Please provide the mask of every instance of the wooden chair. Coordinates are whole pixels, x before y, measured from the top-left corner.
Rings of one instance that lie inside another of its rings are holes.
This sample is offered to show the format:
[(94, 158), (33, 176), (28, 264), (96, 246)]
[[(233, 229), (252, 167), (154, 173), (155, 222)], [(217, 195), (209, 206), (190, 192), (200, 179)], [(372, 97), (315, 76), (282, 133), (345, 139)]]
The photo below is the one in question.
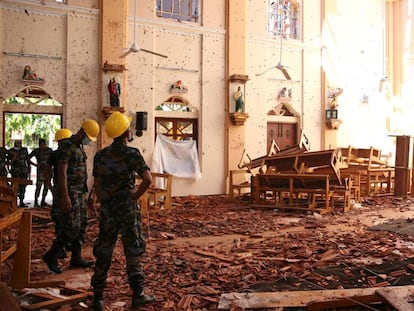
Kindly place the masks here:
[(229, 187), (230, 197), (233, 198), (237, 198), (239, 199), (243, 193), (250, 193), (251, 191), (251, 172), (245, 169), (240, 169), (236, 170), (230, 170)]
[[(0, 219), (0, 273), (3, 263), (9, 258), (13, 258), (13, 266), (10, 284), (11, 288), (19, 294), (27, 296), (29, 303), (24, 306), (23, 310), (55, 310), (60, 307), (64, 306), (73, 305), (86, 300), (93, 295), (92, 293), (64, 286), (65, 281), (57, 279), (41, 280), (31, 281), (32, 225), (32, 216), (31, 212), (25, 209), (20, 209)], [(17, 225), (17, 239), (6, 245), (2, 245), (3, 238), (10, 229), (16, 230)], [(0, 310), (21, 310), (18, 308), (12, 308), (13, 305), (7, 303), (7, 308), (2, 308), (4, 301), (4, 289), (0, 288)], [(52, 295), (46, 293), (42, 291), (31, 291), (35, 289), (49, 288), (56, 287), (55, 291), (59, 292), (60, 296)]]
[(141, 207), (143, 211), (147, 208), (163, 209), (170, 209), (172, 206), (171, 202), (172, 182), (172, 175), (165, 173), (161, 173), (151, 172), (152, 178), (152, 183), (143, 196), (141, 202)]

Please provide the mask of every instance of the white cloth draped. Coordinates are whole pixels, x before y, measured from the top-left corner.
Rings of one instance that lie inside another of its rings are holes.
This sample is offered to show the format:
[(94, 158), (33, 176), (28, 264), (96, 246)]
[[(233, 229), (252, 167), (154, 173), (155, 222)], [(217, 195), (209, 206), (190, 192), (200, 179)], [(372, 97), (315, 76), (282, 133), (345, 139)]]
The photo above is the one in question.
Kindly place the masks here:
[(201, 174), (198, 157), (196, 142), (188, 140), (178, 141), (172, 140), (165, 136), (158, 133), (156, 140), (152, 162), (151, 171), (161, 173), (165, 172), (173, 176), (183, 178), (191, 178), (198, 180), (201, 178)]

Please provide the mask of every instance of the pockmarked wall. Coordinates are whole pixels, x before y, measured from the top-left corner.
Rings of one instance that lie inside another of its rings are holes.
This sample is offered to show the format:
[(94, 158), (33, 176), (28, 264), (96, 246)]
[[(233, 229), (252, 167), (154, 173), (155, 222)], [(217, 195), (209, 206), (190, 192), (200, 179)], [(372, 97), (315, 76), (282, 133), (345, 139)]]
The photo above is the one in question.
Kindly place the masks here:
[[(268, 11), (269, 1), (247, 1), (246, 20), (246, 52), (249, 80), (246, 85), (246, 111), (250, 116), (245, 123), (246, 131), (246, 150), (251, 157), (259, 157), (266, 154), (266, 124), (271, 118), (266, 114), (279, 104), (278, 96), (282, 88), (292, 89), (292, 98), (290, 105), (299, 115), (300, 130), (309, 138), (310, 148), (314, 151), (351, 145), (356, 147), (367, 148), (371, 146), (382, 149), (385, 154), (395, 151), (393, 138), (389, 137), (390, 131), (390, 113), (392, 109), (385, 87), (380, 93), (378, 86), (385, 73), (385, 8), (383, 0), (371, 0), (362, 2), (341, 0), (324, 1), (299, 0), (300, 23), (298, 39), (282, 38), (282, 52), (280, 36), (273, 36), (268, 33)], [(330, 87), (343, 89), (343, 93), (337, 98), (338, 115), (342, 122), (337, 130), (326, 128), (324, 112), (329, 108), (327, 100), (327, 92)], [(287, 69), (293, 80), (287, 81), (279, 70), (274, 68), (262, 75), (257, 75), (277, 65), (280, 61)], [(361, 125), (365, 129), (361, 133)], [(283, 122), (282, 116), (278, 121)]]
[[(54, 1), (46, 1), (42, 4), (34, 1), (3, 1), (0, 5), (0, 45), (1, 49), (0, 60), (0, 102), (17, 93), (26, 86), (22, 79), (25, 65), (29, 65), (37, 76), (45, 80), (43, 87), (52, 97), (63, 104), (63, 111), (62, 125), (70, 129), (75, 133), (79, 130), (82, 121), (90, 118), (97, 119), (98, 113), (98, 74), (100, 67), (98, 60), (99, 36), (99, 18), (98, 1), (82, 1), (75, 6), (58, 4)], [(96, 150), (96, 145), (84, 147), (88, 157), (88, 169), (91, 176), (92, 160)], [(36, 105), (32, 105), (27, 110), (36, 113)], [(89, 178), (89, 186), (94, 182)]]
[[(387, 137), (390, 121), (387, 116), (389, 109), (389, 95), (378, 92), (378, 83), (383, 75), (384, 0), (336, 0), (322, 1), (306, 0), (300, 1), (300, 23), (298, 39), (283, 39), (282, 64), (288, 66), (292, 81), (285, 80), (278, 69), (273, 69), (262, 75), (257, 75), (280, 62), (280, 37), (268, 34), (268, 0), (256, 1), (246, 1), (246, 30), (245, 41), (246, 69), (249, 79), (246, 83), (245, 110), (250, 116), (244, 124), (246, 150), (252, 158), (266, 155), (266, 127), (270, 117), (267, 113), (279, 104), (278, 96), (281, 89), (285, 87), (292, 90), (291, 108), (296, 112), (299, 126), (310, 140), (311, 151), (353, 144), (359, 147), (374, 145), (387, 151), (394, 147)], [(168, 55), (167, 59), (141, 52), (130, 54), (126, 60), (125, 82), (121, 86), (125, 96), (123, 105), (133, 117), (137, 111), (146, 111), (148, 115), (148, 128), (141, 137), (136, 137), (132, 144), (141, 150), (147, 162), (151, 165), (155, 141), (155, 108), (171, 96), (170, 86), (179, 79), (189, 90), (183, 95), (194, 110), (198, 119), (198, 150), (202, 176), (200, 180), (173, 178), (173, 195), (221, 194), (226, 192), (227, 156), (226, 126), (229, 116), (225, 114), (228, 98), (226, 64), (231, 55), (226, 55), (226, 1), (202, 1), (200, 19), (195, 23), (156, 17), (155, 1), (137, 1), (136, 40), (140, 47)], [(104, 122), (99, 102), (109, 105), (106, 86), (113, 73), (103, 73), (100, 57), (99, 0), (74, 0), (61, 4), (51, 0), (39, 1), (11, 1), (0, 1), (0, 102), (25, 87), (21, 79), (24, 67), (29, 64), (38, 75), (46, 80), (44, 88), (64, 105), (63, 125), (76, 132), (84, 119), (93, 118)], [(343, 87), (343, 93), (338, 99), (338, 113), (342, 123), (337, 131), (325, 128), (324, 110), (328, 108), (326, 100), (327, 87)], [(133, 42), (133, 0), (128, 0), (127, 45)], [(96, 150), (96, 145), (86, 146), (89, 170)], [(368, 127), (362, 134), (360, 129)], [(399, 101), (397, 108), (404, 105)]]
[[(151, 168), (153, 158), (155, 141), (155, 117), (161, 115), (154, 109), (173, 95), (170, 90), (172, 85), (180, 79), (189, 91), (179, 95), (185, 98), (193, 109), (198, 121), (198, 137), (197, 146), (202, 177), (198, 180), (190, 178), (181, 178), (173, 177), (173, 187), (172, 192), (174, 196), (220, 194), (226, 192), (224, 163), (225, 157), (224, 151), (225, 145), (225, 117), (224, 113), (226, 80), (225, 73), (225, 4), (220, 1), (209, 2), (203, 4), (199, 21), (195, 23), (157, 17), (155, 11), (155, 5), (148, 5), (140, 1), (137, 6), (136, 28), (135, 32), (136, 42), (141, 48), (151, 50), (168, 56), (168, 58), (159, 57), (142, 51), (128, 55), (126, 59), (126, 85), (122, 85), (122, 89), (126, 92), (125, 106), (128, 114), (135, 116), (137, 111), (145, 111), (148, 115), (148, 127), (141, 137), (135, 137), (131, 145), (139, 148), (145, 159)], [(130, 0), (128, 10), (127, 37), (127, 46), (132, 45), (134, 35), (133, 20), (133, 2)], [(177, 117), (175, 113), (167, 114), (162, 116)], [(108, 82), (104, 80), (103, 87)], [(104, 96), (107, 90), (103, 90)]]
[[(246, 110), (250, 116), (246, 123), (246, 149), (249, 156), (258, 157), (266, 155), (267, 139), (267, 122), (274, 120), (267, 114), (279, 105), (279, 94), (283, 88), (293, 91), (289, 105), (298, 115), (298, 135), (302, 129), (310, 141), (312, 150), (321, 150), (323, 122), (321, 115), (321, 94), (322, 72), (320, 68), (321, 3), (317, 1), (302, 1), (299, 10), (300, 19), (297, 39), (270, 34), (268, 30), (269, 1), (259, 1), (257, 2), (249, 2), (246, 12), (247, 30), (247, 43), (246, 48), (248, 74), (250, 79), (246, 85)], [(286, 67), (292, 79), (287, 81), (281, 72), (275, 66), (280, 63)], [(283, 117), (279, 117), (277, 122), (284, 122)]]

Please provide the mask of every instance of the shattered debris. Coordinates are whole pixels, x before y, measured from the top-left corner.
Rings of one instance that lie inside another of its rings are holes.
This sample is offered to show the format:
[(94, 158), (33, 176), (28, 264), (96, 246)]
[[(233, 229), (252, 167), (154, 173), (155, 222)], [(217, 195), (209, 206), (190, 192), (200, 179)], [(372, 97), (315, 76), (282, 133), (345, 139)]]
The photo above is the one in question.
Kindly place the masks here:
[[(216, 310), (222, 294), (234, 292), (244, 293), (282, 291), (385, 287), (411, 284), (414, 277), (414, 235), (408, 230), (398, 232), (370, 228), (397, 219), (405, 219), (406, 225), (411, 225), (414, 218), (414, 206), (411, 201), (387, 197), (370, 198), (370, 204), (361, 203), (363, 208), (353, 209), (349, 212), (330, 215), (295, 213), (281, 213), (274, 210), (250, 209), (247, 200), (233, 201), (224, 196), (191, 196), (173, 199), (174, 209), (143, 214), (144, 228), (148, 243), (143, 262), (146, 278), (146, 290), (156, 296), (156, 303), (146, 306), (142, 310)], [(31, 280), (58, 277), (51, 274), (41, 259), (54, 237), (53, 223), (48, 217), (49, 209), (37, 209), (33, 211)], [(128, 284), (122, 244), (118, 243), (113, 256), (113, 262), (108, 277), (108, 285), (105, 291), (105, 301), (110, 310), (117, 311), (128, 310), (132, 294)], [(66, 285), (91, 291), (89, 283), (94, 269), (69, 269), (70, 253), (67, 258), (60, 261), (64, 271), (59, 277), (66, 279)], [(98, 220), (91, 214), (83, 256), (93, 260), (92, 247), (98, 232)], [(1, 280), (9, 284), (13, 261), (8, 259), (1, 269)], [(239, 306), (231, 305), (232, 310), (245, 310)]]

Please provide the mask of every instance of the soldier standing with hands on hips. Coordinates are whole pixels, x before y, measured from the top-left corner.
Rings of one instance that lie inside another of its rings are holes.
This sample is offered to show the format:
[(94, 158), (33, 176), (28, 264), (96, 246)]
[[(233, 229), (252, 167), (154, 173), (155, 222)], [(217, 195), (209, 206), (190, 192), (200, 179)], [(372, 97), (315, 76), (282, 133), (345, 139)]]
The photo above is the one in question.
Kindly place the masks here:
[[(104, 289), (107, 284), (107, 274), (111, 264), (113, 251), (117, 241), (119, 232), (121, 233), (124, 252), (126, 259), (126, 268), (129, 284), (133, 291), (132, 304), (132, 311), (156, 299), (152, 296), (144, 294), (144, 276), (140, 259), (146, 248), (146, 242), (142, 233), (141, 212), (137, 201), (144, 193), (150, 185), (152, 180), (150, 170), (138, 149), (127, 146), (127, 142), (132, 140), (132, 133), (129, 129), (132, 118), (119, 112), (113, 112), (106, 122), (105, 127), (108, 136), (113, 139), (112, 144), (97, 152), (94, 158), (93, 175), (95, 179), (95, 186), (97, 197), (101, 204), (100, 213), (99, 234), (94, 246), (94, 254), (96, 261), (91, 283), (94, 289), (93, 307), (95, 311), (104, 310)], [(137, 189), (135, 183), (136, 173), (143, 179)]]

